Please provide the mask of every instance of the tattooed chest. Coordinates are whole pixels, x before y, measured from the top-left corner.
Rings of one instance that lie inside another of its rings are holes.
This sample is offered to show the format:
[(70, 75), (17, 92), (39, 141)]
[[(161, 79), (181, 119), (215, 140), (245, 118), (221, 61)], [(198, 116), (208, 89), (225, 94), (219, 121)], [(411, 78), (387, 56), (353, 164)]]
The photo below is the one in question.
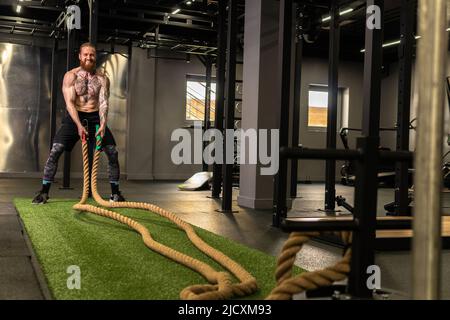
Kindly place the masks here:
[(85, 102), (92, 99), (98, 99), (99, 94), (101, 86), (101, 83), (97, 76), (87, 77), (78, 76), (75, 82), (75, 89), (77, 96), (78, 96)]

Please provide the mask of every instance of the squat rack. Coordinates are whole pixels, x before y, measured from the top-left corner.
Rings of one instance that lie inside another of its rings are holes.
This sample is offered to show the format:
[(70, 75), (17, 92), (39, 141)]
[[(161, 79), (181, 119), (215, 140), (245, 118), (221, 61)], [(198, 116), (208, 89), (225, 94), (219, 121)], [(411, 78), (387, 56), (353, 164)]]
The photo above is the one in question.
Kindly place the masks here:
[[(280, 82), (279, 86), (281, 111), (280, 124), (280, 160), (279, 171), (275, 178), (274, 193), (273, 225), (287, 231), (353, 231), (351, 271), (349, 276), (348, 289), (350, 296), (361, 298), (372, 298), (372, 292), (366, 285), (368, 267), (374, 264), (376, 229), (395, 230), (411, 229), (411, 219), (397, 219), (377, 220), (377, 169), (379, 160), (396, 162), (400, 168), (413, 160), (413, 153), (406, 151), (382, 151), (378, 149), (380, 138), (380, 109), (383, 29), (366, 29), (365, 40), (364, 75), (364, 93), (362, 127), (363, 137), (357, 139), (357, 150), (338, 150), (327, 145), (327, 149), (307, 149), (288, 145), (289, 86), (290, 82), (292, 0), (280, 0), (279, 41), (279, 64)], [(421, 118), (424, 123), (419, 125), (417, 159), (417, 174), (424, 175), (420, 185), (422, 189), (417, 195), (417, 200), (422, 205), (416, 207), (421, 222), (414, 225), (415, 233), (421, 238), (415, 239), (414, 270), (427, 266), (428, 273), (424, 271), (414, 283), (414, 297), (422, 297), (420, 290), (425, 289), (426, 298), (438, 296), (437, 277), (439, 265), (438, 261), (440, 238), (440, 192), (431, 196), (426, 184), (434, 191), (440, 186), (438, 179), (440, 166), (432, 167), (420, 158), (431, 155), (440, 159), (442, 151), (438, 146), (442, 144), (442, 126), (436, 125), (442, 120), (443, 100), (438, 98), (443, 94), (443, 88), (438, 89), (436, 83), (443, 83), (443, 68), (426, 68), (422, 65), (421, 73), (424, 77), (420, 92), (425, 98), (422, 103), (428, 98), (433, 101), (432, 114), (422, 106), (419, 110), (419, 122)], [(288, 218), (286, 204), (288, 159), (314, 159), (334, 161), (339, 160), (356, 160), (355, 205), (353, 219), (316, 219)], [(445, 0), (439, 0), (430, 5), (428, 1), (421, 0), (419, 14), (431, 29), (422, 41), (422, 55), (426, 49), (441, 53), (438, 60), (432, 62), (435, 66), (442, 65), (444, 61), (442, 51), (447, 50), (445, 29)], [(331, 5), (331, 47), (336, 33), (334, 20), (337, 16), (338, 0), (332, 0)], [(367, 8), (374, 5), (379, 7), (383, 22), (384, 0), (366, 0)], [(404, 148), (405, 132), (399, 132), (400, 140), (399, 150)], [(411, 62), (408, 56), (402, 63), (402, 67), (407, 68)], [(413, 12), (412, 5), (408, 0), (404, 0), (403, 4), (409, 5), (409, 13)], [(431, 237), (425, 237), (429, 230), (438, 231)], [(407, 79), (409, 76), (403, 68), (399, 74)], [(410, 34), (411, 30), (405, 30), (402, 24), (402, 34)], [(424, 130), (432, 130), (433, 136), (426, 135)], [(429, 93), (433, 90), (437, 97), (433, 99)], [(401, 91), (403, 100), (407, 96), (407, 92)], [(435, 19), (439, 22), (431, 26), (430, 21)], [(330, 81), (330, 85), (336, 87), (337, 83)], [(411, 38), (404, 45), (411, 45)], [(330, 48), (330, 52), (336, 52), (334, 48)], [(433, 123), (437, 128), (429, 128)], [(402, 23), (407, 18), (403, 15)], [(408, 111), (405, 106), (401, 111)], [(431, 209), (433, 214), (428, 214)]]

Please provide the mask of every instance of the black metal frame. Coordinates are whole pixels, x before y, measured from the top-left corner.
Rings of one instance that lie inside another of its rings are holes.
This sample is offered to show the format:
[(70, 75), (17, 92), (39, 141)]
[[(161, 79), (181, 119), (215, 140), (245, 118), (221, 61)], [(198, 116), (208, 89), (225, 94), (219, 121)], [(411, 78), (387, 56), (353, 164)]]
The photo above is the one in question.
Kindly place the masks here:
[[(223, 132), (224, 124), (224, 103), (225, 81), (226, 48), (226, 5), (225, 1), (220, 1), (219, 4), (218, 29), (218, 54), (216, 62), (216, 72), (217, 76), (216, 87), (216, 99), (215, 122), (215, 128), (221, 132)], [(218, 199), (220, 196), (222, 184), (222, 165), (214, 162), (213, 169), (212, 198)]]
[[(277, 94), (279, 94), (280, 108), (279, 142), (280, 150), (288, 147), (289, 121), (289, 113), (291, 66), (291, 53), (292, 31), (292, 0), (280, 0), (279, 21), (278, 58), (279, 74), (278, 78), (280, 82), (277, 89)], [(281, 225), (281, 220), (287, 216), (286, 196), (287, 190), (287, 174), (288, 160), (284, 157), (280, 157), (279, 162), (279, 168), (278, 172), (275, 176), (274, 185), (273, 226), (278, 227)]]
[[(83, 28), (83, 35), (89, 36), (89, 40), (94, 44), (98, 41), (125, 44), (130, 43), (135, 46), (141, 47), (147, 45), (147, 40), (151, 37), (147, 37), (148, 31), (163, 25), (186, 30), (198, 30), (199, 32), (193, 32), (187, 36), (183, 33), (172, 35), (170, 40), (160, 44), (162, 48), (175, 52), (187, 52), (194, 49), (194, 54), (215, 55), (216, 48), (214, 35), (216, 31), (215, 13), (195, 10), (182, 9), (187, 14), (174, 14), (170, 13), (171, 8), (148, 4), (127, 1), (126, 5), (109, 4), (109, 1), (103, 1), (100, 5), (99, 0), (88, 0), (89, 13), (84, 20), (89, 20), (88, 28)], [(28, 18), (17, 16), (10, 16), (0, 15), (0, 34), (4, 33), (14, 37), (19, 36), (26, 37), (34, 44), (36, 39), (43, 40), (57, 36), (64, 37), (64, 23), (66, 15), (65, 8), (72, 3), (85, 8), (75, 0), (59, 0), (50, 4), (45, 1), (34, 1), (24, 2), (19, 5), (36, 11), (59, 12), (60, 14), (55, 21), (39, 20), (32, 17)], [(106, 27), (111, 20), (119, 20), (130, 21), (134, 28), (132, 31), (121, 28), (110, 28)], [(2, 6), (9, 5), (16, 5), (18, 1), (8, 0), (9, 3), (2, 3)], [(110, 20), (99, 24), (99, 18)], [(183, 47), (179, 50), (177, 46)], [(142, 6), (147, 6), (143, 10)], [(95, 35), (94, 39), (90, 35)], [(151, 45), (155, 45), (150, 41)]]
[[(357, 140), (357, 148), (363, 151), (363, 160), (357, 162), (356, 169), (355, 203), (354, 216), (360, 223), (359, 229), (353, 233), (351, 271), (349, 278), (349, 292), (357, 297), (368, 298), (372, 296), (372, 292), (367, 286), (366, 282), (367, 276), (367, 268), (374, 264), (375, 259), (374, 254), (375, 248), (377, 213), (377, 194), (378, 190), (377, 171), (380, 154), (378, 149), (380, 138), (380, 115), (381, 85), (383, 25), (380, 29), (372, 29), (366, 28), (366, 37), (364, 69), (364, 94), (362, 128), (364, 137)], [(368, 7), (374, 5), (380, 7), (381, 18), (383, 24), (384, 0), (368, 0), (366, 4)]]
[[(398, 97), (397, 128), (397, 150), (409, 150), (410, 110), (411, 82), (413, 51), (415, 42), (413, 25), (414, 23), (415, 0), (402, 0), (401, 27), (401, 43), (399, 47), (399, 74)], [(397, 163), (396, 168), (395, 195), (396, 208), (395, 206), (395, 216), (408, 215), (409, 199), (409, 163)]]
[[(205, 59), (206, 75), (205, 98), (205, 104), (204, 127), (205, 132), (211, 128), (210, 114), (211, 96), (212, 69), (212, 58), (208, 56)], [(205, 161), (203, 156), (202, 158), (202, 171), (207, 173), (208, 169), (208, 165)], [(204, 151), (207, 145), (207, 142), (203, 142), (203, 149)]]
[(97, 44), (98, 33), (99, 3), (100, 0), (88, 0), (89, 2), (89, 42), (96, 46)]
[[(298, 5), (296, 16), (296, 26), (295, 49), (295, 56), (294, 87), (294, 101), (292, 117), (292, 139), (291, 143), (293, 147), (297, 147), (299, 144), (300, 110), (301, 88), (302, 63), (303, 49), (303, 39), (301, 21), (301, 17), (302, 13)], [(298, 177), (298, 160), (291, 160), (291, 183), (290, 194), (291, 198), (295, 199), (298, 195), (297, 191)]]
[(51, 88), (50, 93), (51, 91), (50, 110), (50, 140), (49, 147), (51, 151), (53, 141), (56, 131), (56, 123), (57, 101), (57, 78), (58, 54), (58, 39), (54, 38), (53, 40), (52, 57), (51, 81)]
[[(71, 30), (68, 30), (67, 43), (67, 72), (76, 66), (76, 53), (78, 48), (79, 36), (79, 31), (75, 29)], [(62, 189), (71, 189), (70, 185), (71, 173), (71, 152), (65, 150), (64, 155), (63, 180), (63, 184)]]
[[(229, 0), (228, 5), (228, 21), (227, 44), (225, 87), (225, 129), (234, 129), (235, 99), (236, 69), (236, 53), (237, 31), (237, 0)], [(229, 164), (225, 162), (223, 166), (223, 195), (221, 209), (222, 212), (232, 212), (232, 195), (233, 179), (232, 175), (233, 171), (233, 164)], [(224, 156), (226, 161), (226, 156), (229, 152), (227, 145), (227, 135), (225, 135), (224, 144)], [(231, 145), (234, 145), (234, 140)], [(234, 153), (234, 146), (232, 152)]]
[[(164, 12), (160, 12), (125, 8), (114, 9), (114, 13), (100, 13), (99, 16), (103, 18), (118, 19), (133, 22), (140, 22), (152, 24), (164, 24), (172, 26), (205, 31), (216, 31), (211, 27), (212, 19), (207, 19), (191, 15), (175, 14), (169, 14)], [(135, 16), (131, 16), (132, 13)], [(120, 14), (122, 11), (123, 15)]]
[[(339, 60), (340, 38), (339, 13), (339, 0), (333, 0), (330, 8), (331, 14), (329, 45), (329, 63), (328, 86), (328, 107), (327, 130), (327, 137), (326, 144), (328, 149), (336, 149), (337, 125), (338, 92), (338, 72)], [(335, 187), (336, 181), (336, 161), (331, 159), (326, 161), (325, 186), (325, 212), (334, 212), (335, 208), (335, 204), (336, 192)]]
[[(280, 53), (280, 68), (282, 84), (281, 107), (282, 113), (280, 127), (280, 170), (276, 177), (274, 200), (274, 226), (280, 226), (287, 231), (327, 231), (346, 230), (353, 231), (351, 270), (349, 277), (348, 290), (352, 296), (360, 298), (372, 298), (372, 292), (366, 285), (368, 267), (374, 264), (376, 229), (411, 229), (411, 221), (400, 220), (382, 221), (377, 221), (377, 174), (378, 162), (382, 160), (400, 163), (408, 163), (412, 161), (413, 154), (405, 151), (398, 151), (392, 152), (379, 150), (381, 78), (382, 56), (382, 29), (366, 29), (366, 36), (364, 72), (364, 94), (362, 128), (363, 137), (357, 139), (357, 150), (337, 150), (333, 147), (323, 150), (301, 148), (297, 147), (287, 148), (287, 118), (282, 114), (287, 114), (285, 102), (289, 100), (289, 75), (287, 63), (290, 59), (289, 31), (284, 27), (290, 24), (291, 2), (281, 0), (280, 5), (280, 39), (279, 43)], [(356, 163), (355, 207), (353, 209), (353, 218), (316, 220), (288, 218), (286, 207), (286, 185), (287, 173), (286, 166), (288, 159), (355, 160)], [(367, 0), (366, 6), (378, 5), (383, 13), (384, 0)], [(330, 70), (330, 85), (336, 88), (337, 84), (334, 71)], [(330, 47), (336, 46), (330, 41)]]

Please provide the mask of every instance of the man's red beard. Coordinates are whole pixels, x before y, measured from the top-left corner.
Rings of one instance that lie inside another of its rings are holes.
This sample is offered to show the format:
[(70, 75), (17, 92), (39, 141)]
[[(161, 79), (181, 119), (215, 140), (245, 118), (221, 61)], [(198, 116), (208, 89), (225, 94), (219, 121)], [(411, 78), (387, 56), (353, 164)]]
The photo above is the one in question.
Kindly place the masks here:
[(92, 72), (95, 68), (95, 61), (93, 64), (92, 61), (89, 65), (89, 63), (86, 63), (82, 61), (80, 61), (80, 66), (85, 70), (89, 72)]

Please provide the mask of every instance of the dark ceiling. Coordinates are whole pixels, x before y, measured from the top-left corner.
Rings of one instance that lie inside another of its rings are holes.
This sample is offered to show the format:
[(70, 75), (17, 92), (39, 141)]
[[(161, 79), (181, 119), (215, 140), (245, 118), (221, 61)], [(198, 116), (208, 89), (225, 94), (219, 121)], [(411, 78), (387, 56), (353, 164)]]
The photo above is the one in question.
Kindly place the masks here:
[[(189, 50), (193, 53), (209, 54), (214, 51), (217, 40), (216, 32), (217, 8), (217, 1), (189, 0), (100, 0), (99, 5), (98, 34), (98, 42), (114, 42), (118, 44), (150, 47), (154, 46), (172, 48), (178, 45), (177, 51)], [(80, 37), (84, 40), (88, 40), (89, 10), (89, 0), (75, 1), (59, 0), (26, 1), (10, 0), (0, 0), (0, 33), (47, 38), (53, 37), (64, 38), (66, 32), (56, 22), (61, 13), (65, 12), (67, 5), (76, 4), (81, 8), (82, 18), (82, 26)], [(17, 5), (21, 5), (21, 11), (17, 12)], [(240, 5), (241, 15), (245, 6)], [(181, 10), (175, 14), (176, 8)]]
[[(340, 36), (340, 56), (342, 60), (361, 61), (364, 59), (364, 55), (361, 51), (364, 47), (365, 40), (366, 4), (364, 0), (355, 0), (351, 1), (341, 1), (340, 10), (342, 11), (351, 7), (354, 11), (340, 17)], [(317, 18), (313, 19), (320, 25), (314, 31), (315, 36), (318, 34), (317, 40), (313, 43), (305, 43), (304, 55), (324, 58), (328, 57), (329, 29), (329, 24), (321, 22), (321, 17), (329, 15), (329, 10), (326, 5), (331, 1), (298, 1), (302, 4), (306, 5), (306, 11)], [(383, 33), (384, 43), (400, 40), (400, 19), (402, 7), (402, 0), (384, 0), (384, 24)], [(383, 56), (385, 62), (389, 62), (398, 60), (398, 46), (384, 47)], [(413, 30), (416, 30), (416, 15), (410, 18), (413, 25)], [(308, 7), (309, 2), (313, 6), (319, 3), (323, 6), (319, 8)], [(417, 1), (413, 0), (413, 6), (417, 7)]]
[[(214, 54), (217, 40), (217, 28), (218, 0), (100, 0), (99, 11), (98, 38), (100, 42), (139, 46), (149, 48), (158, 46), (176, 51), (204, 54)], [(26, 1), (10, 0), (0, 0), (0, 33), (49, 38), (56, 35), (61, 38), (65, 37), (65, 32), (55, 24), (58, 18), (68, 4), (77, 3), (83, 11), (81, 37), (87, 39), (88, 27), (88, 0), (75, 1), (59, 0)], [(361, 61), (364, 56), (360, 51), (364, 47), (365, 27), (365, 0), (341, 0), (340, 9), (353, 8), (353, 12), (341, 17), (341, 39), (340, 51), (342, 60)], [(298, 0), (297, 2), (307, 14), (308, 19), (307, 24), (314, 39), (313, 43), (306, 43), (304, 47), (304, 55), (324, 58), (328, 57), (328, 24), (320, 20), (329, 13), (330, 0)], [(400, 39), (400, 17), (402, 0), (385, 0), (385, 21), (384, 36), (385, 42)], [(245, 0), (239, 0), (239, 32), (242, 39), (245, 14)], [(395, 60), (397, 56), (397, 46), (384, 49), (385, 60)], [(17, 4), (23, 6), (20, 13), (16, 12)], [(181, 9), (177, 14), (172, 13), (177, 9)]]

